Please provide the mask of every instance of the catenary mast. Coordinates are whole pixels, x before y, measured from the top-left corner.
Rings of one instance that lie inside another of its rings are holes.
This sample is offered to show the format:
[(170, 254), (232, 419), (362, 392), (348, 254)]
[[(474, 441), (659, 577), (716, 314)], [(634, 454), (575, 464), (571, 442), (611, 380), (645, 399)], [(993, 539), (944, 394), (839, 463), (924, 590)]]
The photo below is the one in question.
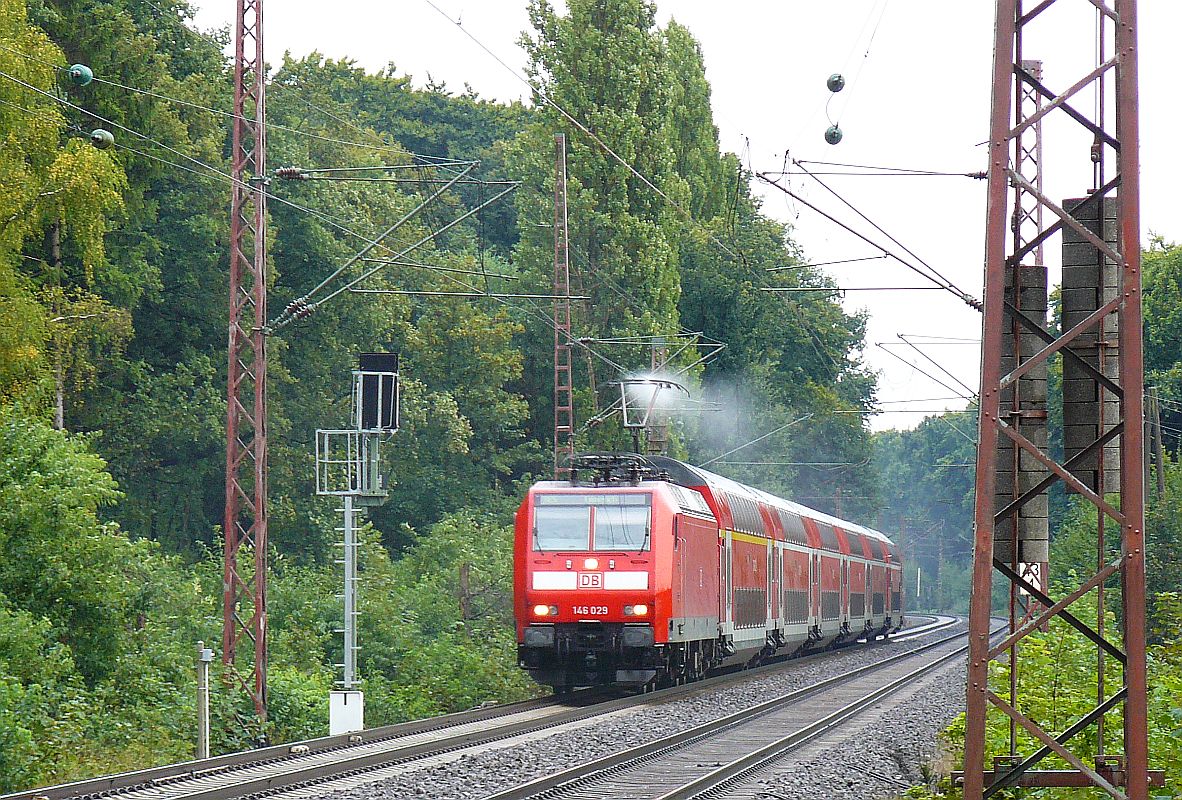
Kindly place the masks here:
[(224, 579), (222, 657), (228, 676), (251, 696), (258, 724), (266, 723), (267, 713), (266, 585), (267, 581), (267, 466), (266, 343), (263, 328), (267, 321), (266, 258), (266, 195), (265, 68), (263, 44), (263, 0), (237, 0), (234, 73), (231, 218), (230, 222), (226, 480), (224, 526)]

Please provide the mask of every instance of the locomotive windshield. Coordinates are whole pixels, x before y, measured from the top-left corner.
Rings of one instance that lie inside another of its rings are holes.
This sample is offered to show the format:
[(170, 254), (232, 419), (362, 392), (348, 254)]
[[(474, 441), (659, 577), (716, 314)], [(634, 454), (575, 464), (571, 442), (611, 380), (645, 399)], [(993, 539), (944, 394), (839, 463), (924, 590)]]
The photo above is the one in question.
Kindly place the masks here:
[(651, 517), (651, 494), (540, 494), (535, 496), (534, 521), (534, 549), (540, 551), (640, 551), (648, 549)]

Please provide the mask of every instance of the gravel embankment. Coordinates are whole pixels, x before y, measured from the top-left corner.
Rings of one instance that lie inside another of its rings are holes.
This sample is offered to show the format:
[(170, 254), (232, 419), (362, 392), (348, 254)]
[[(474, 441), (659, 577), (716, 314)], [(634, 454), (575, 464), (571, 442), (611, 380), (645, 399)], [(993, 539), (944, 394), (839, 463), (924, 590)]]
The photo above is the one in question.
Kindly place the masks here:
[[(383, 779), (335, 792), (325, 785), (317, 796), (334, 800), (393, 800), (410, 797), (429, 797), (438, 800), (475, 800), (537, 778), (722, 717), (836, 674), (873, 663), (963, 629), (963, 625), (907, 642), (887, 642), (843, 651), (815, 661), (800, 663), (783, 673), (756, 677), (672, 702), (620, 712), (604, 721), (532, 735), (529, 742), (518, 744), (495, 744), (473, 751), (439, 757), (434, 763), (383, 770)], [(953, 707), (948, 697), (906, 715), (913, 720), (890, 736), (889, 743), (881, 745), (884, 754), (850, 756), (845, 763), (875, 764), (874, 769), (894, 777), (903, 774), (896, 762), (892, 752), (916, 753), (914, 765), (922, 761), (923, 742), (931, 742), (944, 723), (937, 720)], [(880, 794), (834, 795), (844, 797), (884, 797)], [(817, 783), (807, 793), (817, 798)], [(963, 698), (963, 681), (956, 686)], [(918, 773), (917, 765), (907, 777)]]
[(750, 789), (734, 796), (761, 800), (815, 800), (818, 796), (840, 800), (882, 800), (895, 797), (911, 785), (925, 783), (921, 765), (934, 761), (939, 754), (938, 735), (964, 708), (965, 671), (963, 665), (956, 665), (942, 671), (916, 688), (885, 702), (886, 708), (873, 707), (865, 712), (861, 722), (843, 730), (841, 741), (807, 746), (797, 753), (790, 764), (762, 774), (752, 780)]

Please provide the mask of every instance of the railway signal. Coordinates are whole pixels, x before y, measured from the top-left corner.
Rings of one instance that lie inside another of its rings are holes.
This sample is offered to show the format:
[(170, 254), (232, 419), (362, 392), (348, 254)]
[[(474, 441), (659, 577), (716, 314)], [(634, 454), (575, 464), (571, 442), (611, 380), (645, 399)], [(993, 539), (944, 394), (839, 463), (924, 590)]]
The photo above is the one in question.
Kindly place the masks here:
[(383, 504), (389, 496), (381, 468), (380, 447), (398, 430), (400, 405), (399, 358), (395, 353), (362, 353), (359, 360), (359, 368), (353, 372), (351, 427), (347, 429), (319, 429), (316, 434), (316, 490), (318, 495), (336, 497), (341, 499), (342, 526), (338, 530), (342, 533), (343, 603), (342, 652), (340, 690), (330, 693), (330, 736), (360, 730), (364, 728), (364, 697), (357, 674), (357, 621), (359, 616), (357, 587), (358, 541), (356, 516), (358, 509)]

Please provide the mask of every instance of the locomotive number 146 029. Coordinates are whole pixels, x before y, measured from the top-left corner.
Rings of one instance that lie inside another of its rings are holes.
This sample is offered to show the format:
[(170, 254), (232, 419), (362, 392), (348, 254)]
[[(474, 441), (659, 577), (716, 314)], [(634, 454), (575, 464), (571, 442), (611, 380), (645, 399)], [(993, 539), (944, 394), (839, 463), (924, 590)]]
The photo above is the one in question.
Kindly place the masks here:
[(600, 616), (607, 615), (609, 609), (605, 606), (574, 606), (572, 609), (573, 613), (577, 615)]

